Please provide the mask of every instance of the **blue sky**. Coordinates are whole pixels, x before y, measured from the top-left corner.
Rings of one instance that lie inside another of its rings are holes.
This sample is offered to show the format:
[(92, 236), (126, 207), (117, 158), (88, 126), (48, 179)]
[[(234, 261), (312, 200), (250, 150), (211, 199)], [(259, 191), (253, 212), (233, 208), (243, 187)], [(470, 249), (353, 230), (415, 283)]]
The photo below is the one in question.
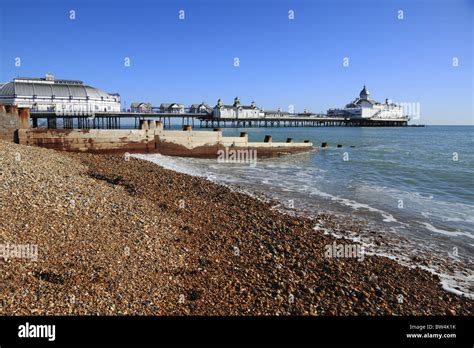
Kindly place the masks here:
[[(47, 71), (59, 78), (77, 79), (110, 92), (119, 92), (128, 106), (133, 101), (148, 101), (156, 105), (162, 102), (198, 103), (204, 101), (214, 106), (219, 97), (229, 104), (237, 95), (245, 105), (253, 100), (266, 109), (284, 108), (294, 105), (296, 111), (307, 109), (316, 112), (343, 105), (355, 98), (365, 83), (375, 100), (420, 103), (421, 119), (417, 122), (428, 124), (474, 124), (473, 99), (473, 28), (474, 1), (440, 0), (377, 1), (373, 0), (345, 1), (277, 1), (261, 0), (219, 1), (201, 0), (179, 1), (135, 1), (1, 0), (0, 5), (0, 81), (8, 81), (17, 76), (43, 76)], [(288, 10), (294, 10), (295, 20), (288, 19)], [(178, 19), (180, 9), (185, 11), (185, 20)], [(349, 57), (349, 67), (342, 66), (344, 57)], [(75, 11), (76, 20), (69, 19), (70, 9)], [(234, 57), (240, 58), (240, 67), (234, 67)], [(21, 67), (15, 67), (16, 57), (21, 58)], [(123, 65), (126, 57), (130, 57), (130, 67)], [(453, 68), (453, 57), (457, 57), (459, 65)], [(399, 10), (403, 11), (404, 20), (398, 19)]]

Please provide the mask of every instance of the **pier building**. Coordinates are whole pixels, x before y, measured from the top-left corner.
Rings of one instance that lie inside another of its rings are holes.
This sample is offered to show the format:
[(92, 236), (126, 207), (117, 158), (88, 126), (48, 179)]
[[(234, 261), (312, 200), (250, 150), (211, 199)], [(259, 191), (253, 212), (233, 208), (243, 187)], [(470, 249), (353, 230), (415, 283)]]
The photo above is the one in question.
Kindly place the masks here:
[(130, 111), (133, 112), (152, 112), (153, 106), (151, 103), (141, 102), (133, 102), (132, 104), (131, 102)]
[(186, 113), (185, 112), (185, 109), (184, 104), (178, 103), (162, 103), (160, 106), (160, 111), (163, 113), (182, 114)]
[(370, 97), (370, 94), (365, 85), (364, 86), (359, 95), (355, 100), (348, 104), (344, 108), (336, 109), (329, 109), (327, 113), (327, 117), (345, 117), (352, 118), (375, 119), (379, 120), (400, 119), (404, 118), (402, 106), (391, 102), (386, 98), (385, 103), (381, 103), (374, 100)]
[(264, 111), (265, 115), (265, 117), (275, 118), (282, 117), (290, 117), (296, 114), (292, 113), (289, 112), (285, 111), (284, 111), (280, 108), (276, 109), (278, 110), (266, 110)]
[(209, 105), (203, 102), (200, 104), (192, 104), (189, 111), (191, 113), (196, 113), (200, 114), (204, 113), (208, 114), (212, 114), (213, 110)]
[(221, 99), (218, 100), (217, 104), (214, 108), (213, 113), (213, 117), (217, 119), (236, 119), (255, 118), (264, 117), (264, 111), (257, 107), (255, 102), (252, 102), (250, 106), (242, 105), (241, 106), (240, 97), (235, 97), (233, 105), (225, 105)]
[(53, 75), (48, 74), (43, 78), (16, 78), (9, 82), (0, 84), (0, 104), (15, 105), (19, 107), (27, 107), (34, 111), (52, 111), (58, 113), (82, 113), (105, 112), (120, 112), (120, 95), (107, 93), (100, 89), (85, 84), (81, 81), (77, 80), (73, 80), (55, 79)]

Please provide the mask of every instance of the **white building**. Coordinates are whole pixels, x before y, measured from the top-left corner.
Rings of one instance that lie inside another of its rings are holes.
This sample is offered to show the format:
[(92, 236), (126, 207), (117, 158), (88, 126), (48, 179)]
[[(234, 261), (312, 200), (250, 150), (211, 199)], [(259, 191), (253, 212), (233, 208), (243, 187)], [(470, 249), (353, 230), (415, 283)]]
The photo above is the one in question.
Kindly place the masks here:
[(160, 111), (163, 113), (170, 113), (183, 114), (185, 113), (185, 109), (184, 104), (176, 103), (162, 103), (160, 106)]
[(151, 103), (139, 102), (134, 102), (131, 104), (130, 111), (133, 112), (140, 112), (144, 113), (147, 112), (151, 112), (153, 107)]
[(264, 117), (264, 112), (257, 107), (255, 102), (252, 102), (250, 106), (241, 105), (239, 97), (235, 97), (233, 105), (224, 105), (221, 99), (218, 100), (217, 104), (214, 108), (213, 113), (213, 118), (224, 118), (228, 119), (234, 118), (238, 119), (251, 118), (257, 118)]
[(28, 107), (32, 110), (45, 111), (54, 111), (58, 114), (64, 113), (81, 114), (107, 111), (108, 112), (120, 112), (120, 96), (117, 94), (109, 94), (97, 88), (86, 85), (81, 81), (75, 80), (56, 80), (53, 75), (47, 74), (45, 78), (16, 78), (11, 82), (0, 84), (0, 103), (5, 104), (13, 104), (22, 107)]
[(270, 118), (279, 118), (277, 117), (285, 118), (293, 116), (296, 116), (296, 114), (285, 111), (284, 111), (280, 108), (276, 109), (278, 110), (266, 110), (264, 111), (265, 115), (265, 117)]
[(191, 113), (204, 113), (211, 114), (213, 110), (210, 106), (203, 102), (200, 104), (192, 104), (189, 111)]
[(403, 110), (402, 106), (390, 102), (387, 98), (384, 103), (380, 103), (373, 100), (365, 86), (364, 86), (358, 98), (341, 109), (329, 109), (326, 115), (331, 117), (335, 116), (340, 117), (358, 118), (375, 119), (375, 120), (382, 119), (403, 119), (407, 118), (403, 114)]

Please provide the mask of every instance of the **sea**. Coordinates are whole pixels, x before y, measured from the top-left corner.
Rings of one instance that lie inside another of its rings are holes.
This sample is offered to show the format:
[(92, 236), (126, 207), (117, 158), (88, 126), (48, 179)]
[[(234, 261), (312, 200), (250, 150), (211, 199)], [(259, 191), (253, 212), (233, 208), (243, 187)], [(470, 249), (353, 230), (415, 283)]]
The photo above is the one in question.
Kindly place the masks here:
[[(344, 236), (369, 245), (373, 253), (389, 257), (410, 267), (421, 267), (439, 276), (443, 287), (447, 290), (474, 299), (474, 126), (427, 126), (423, 127), (377, 128), (368, 127), (262, 128), (223, 128), (224, 135), (235, 136), (247, 131), (250, 141), (262, 141), (267, 134), (272, 136), (274, 142), (293, 138), (295, 142), (309, 140), (317, 147), (311, 152), (265, 159), (258, 159), (256, 163), (223, 163), (213, 159), (203, 159), (170, 157), (157, 154), (136, 156), (173, 170), (206, 178), (212, 181), (252, 193), (263, 195), (281, 203), (280, 208), (314, 217), (322, 213), (332, 214), (345, 223), (351, 219), (362, 222), (366, 230)], [(379, 247), (375, 246), (371, 230), (383, 235), (388, 242)], [(321, 142), (328, 142), (329, 148), (320, 148)], [(314, 233), (319, 233), (316, 225)]]

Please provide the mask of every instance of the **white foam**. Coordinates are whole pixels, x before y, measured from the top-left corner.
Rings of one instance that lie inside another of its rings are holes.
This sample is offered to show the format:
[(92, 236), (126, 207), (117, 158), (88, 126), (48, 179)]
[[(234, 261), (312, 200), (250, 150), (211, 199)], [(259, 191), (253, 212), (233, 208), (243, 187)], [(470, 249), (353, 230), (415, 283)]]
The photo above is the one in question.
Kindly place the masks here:
[(312, 193), (313, 193), (321, 197), (327, 198), (331, 200), (341, 204), (349, 207), (356, 211), (361, 209), (365, 209), (371, 212), (379, 213), (383, 218), (383, 222), (398, 222), (398, 220), (391, 214), (379, 209), (373, 207), (368, 204), (362, 203), (349, 199), (338, 196), (323, 192), (317, 189), (313, 188)]
[(474, 294), (471, 290), (474, 283), (474, 276), (471, 270), (471, 275), (466, 276), (455, 270), (453, 276), (444, 272), (440, 272), (437, 268), (433, 266), (429, 267), (424, 265), (414, 264), (408, 255), (405, 255), (400, 252), (394, 253), (390, 253), (380, 250), (369, 252), (370, 249), (375, 246), (369, 239), (365, 239), (361, 236), (355, 235), (345, 235), (343, 236), (329, 229), (325, 228), (318, 222), (313, 228), (316, 232), (322, 230), (325, 235), (328, 234), (338, 239), (343, 238), (360, 243), (366, 248), (365, 254), (368, 256), (372, 255), (376, 255), (388, 258), (406, 267), (413, 268), (417, 267), (436, 275), (440, 278), (440, 282), (443, 289), (449, 292), (472, 299), (474, 299)]
[[(406, 207), (419, 211), (422, 216), (428, 219), (432, 218), (447, 222), (474, 223), (474, 216), (471, 212), (474, 211), (474, 205), (457, 202), (452, 202), (435, 199), (433, 195), (416, 192), (402, 191), (397, 189), (380, 186), (357, 185), (360, 190), (366, 192), (375, 191), (379, 197), (389, 196), (389, 197), (403, 200)], [(428, 207), (429, 207), (430, 211), (421, 211)]]
[(143, 154), (132, 154), (131, 157), (133, 157), (151, 162), (159, 165), (166, 169), (167, 169), (194, 176), (205, 176), (204, 173), (198, 171), (192, 166), (187, 165), (181, 160), (173, 157), (156, 154), (147, 155)]
[[(463, 217), (460, 217), (440, 216), (439, 214), (435, 214), (431, 212), (421, 212), (422, 216), (428, 219), (432, 217), (438, 218), (439, 219), (445, 222), (453, 222), (470, 223), (474, 223), (474, 218), (469, 216), (466, 214), (461, 213), (458, 211), (451, 211), (452, 214), (458, 214), (462, 216)], [(473, 206), (470, 210), (474, 210)]]
[(457, 230), (455, 231), (450, 231), (439, 229), (427, 222), (421, 222), (421, 224), (425, 226), (429, 231), (449, 236), (465, 236), (474, 239), (474, 235), (470, 234), (472, 233)]

